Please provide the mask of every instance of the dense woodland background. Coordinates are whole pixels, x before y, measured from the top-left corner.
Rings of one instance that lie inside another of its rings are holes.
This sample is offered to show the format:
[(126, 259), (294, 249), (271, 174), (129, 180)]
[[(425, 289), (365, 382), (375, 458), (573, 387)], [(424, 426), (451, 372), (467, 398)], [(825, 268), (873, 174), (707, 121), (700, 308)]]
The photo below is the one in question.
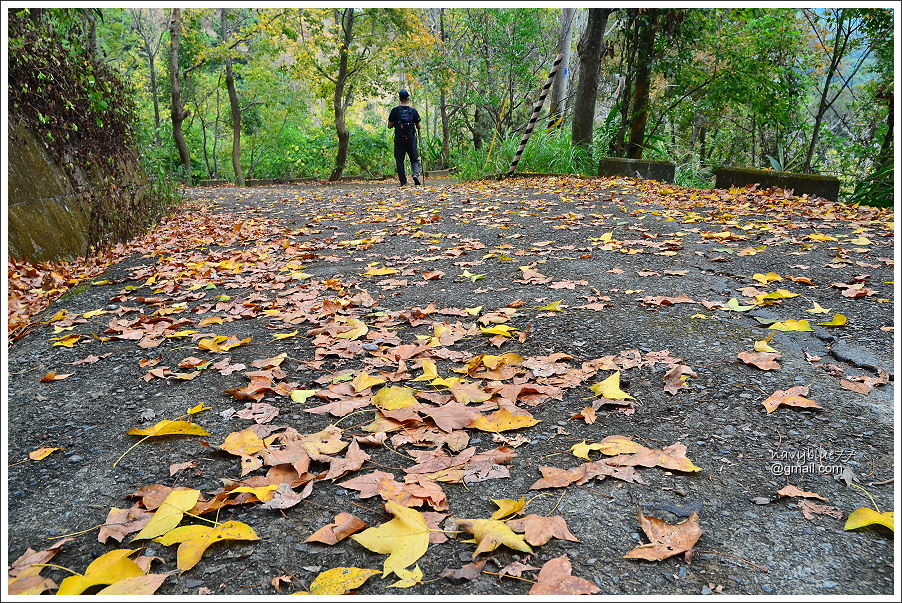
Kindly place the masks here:
[(194, 181), (221, 177), (242, 184), (246, 178), (392, 176), (391, 131), (384, 125), (399, 88), (407, 88), (423, 120), (421, 151), (427, 171), (452, 167), (461, 178), (505, 172), (556, 54), (563, 52), (566, 64), (543, 108), (542, 119), (518, 167), (525, 171), (596, 174), (599, 157), (616, 156), (674, 161), (679, 185), (712, 186), (712, 169), (727, 165), (830, 174), (842, 179), (844, 200), (892, 205), (893, 149), (893, 10), (848, 8), (816, 9), (749, 8), (675, 9), (386, 9), (382, 8), (258, 9), (13, 9), (9, 10), (10, 108), (43, 129), (49, 146), (93, 140), (101, 154), (112, 129), (136, 139), (148, 170), (154, 177)]

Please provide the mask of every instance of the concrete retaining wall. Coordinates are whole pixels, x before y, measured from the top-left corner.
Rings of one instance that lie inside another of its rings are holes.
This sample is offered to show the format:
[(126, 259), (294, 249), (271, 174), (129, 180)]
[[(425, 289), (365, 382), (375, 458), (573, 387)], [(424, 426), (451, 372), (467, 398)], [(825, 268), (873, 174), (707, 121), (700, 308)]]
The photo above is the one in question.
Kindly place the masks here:
[(603, 177), (621, 176), (630, 177), (635, 177), (669, 183), (674, 183), (675, 165), (668, 162), (639, 159), (630, 159), (611, 157), (605, 157), (600, 160), (598, 176)]
[(815, 196), (834, 201), (838, 200), (840, 182), (836, 177), (813, 174), (805, 174), (764, 170), (748, 168), (725, 167), (715, 170), (716, 183), (715, 187), (721, 189), (733, 187), (743, 187), (753, 184), (757, 184), (762, 188), (775, 188), (792, 189), (795, 195), (806, 194), (810, 196)]

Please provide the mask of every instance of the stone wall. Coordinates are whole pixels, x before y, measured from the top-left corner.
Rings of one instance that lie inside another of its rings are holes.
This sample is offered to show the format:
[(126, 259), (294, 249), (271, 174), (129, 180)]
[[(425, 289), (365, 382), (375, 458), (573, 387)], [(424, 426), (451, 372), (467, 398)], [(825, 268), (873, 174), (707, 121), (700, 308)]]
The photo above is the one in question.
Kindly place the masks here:
[(604, 157), (600, 159), (598, 176), (603, 177), (622, 176), (653, 180), (669, 183), (673, 183), (675, 174), (675, 164), (668, 162), (647, 160), (643, 159), (631, 159), (612, 157)]
[(715, 187), (721, 189), (736, 187), (743, 187), (753, 184), (757, 184), (762, 188), (775, 188), (790, 189), (797, 195), (806, 194), (823, 198), (832, 201), (838, 201), (840, 182), (836, 177), (811, 174), (772, 171), (749, 168), (725, 167), (715, 171), (716, 182)]
[(86, 254), (92, 245), (110, 238), (119, 238), (132, 233), (122, 232), (122, 215), (143, 204), (148, 180), (137, 162), (137, 157), (122, 158), (113, 166), (87, 173), (80, 167), (63, 167), (48, 154), (34, 132), (11, 114), (8, 124), (8, 167), (7, 180), (8, 202), (8, 254), (18, 259), (27, 258), (33, 261), (67, 259)]

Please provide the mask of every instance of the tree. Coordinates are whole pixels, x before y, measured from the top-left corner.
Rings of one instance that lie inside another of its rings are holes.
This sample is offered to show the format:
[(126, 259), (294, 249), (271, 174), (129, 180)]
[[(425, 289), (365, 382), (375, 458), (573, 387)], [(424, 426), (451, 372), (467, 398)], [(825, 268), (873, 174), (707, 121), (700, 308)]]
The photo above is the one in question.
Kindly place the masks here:
[(577, 49), (579, 60), (579, 78), (573, 102), (572, 143), (589, 148), (592, 143), (596, 99), (598, 89), (600, 64), (604, 51), (604, 35), (609, 15), (617, 9), (606, 8), (590, 8), (586, 27), (580, 40)]
[(129, 13), (131, 17), (130, 27), (138, 37), (138, 51), (147, 61), (148, 65), (150, 92), (153, 106), (154, 126), (154, 140), (157, 147), (162, 145), (160, 134), (159, 94), (156, 76), (156, 61), (167, 28), (160, 23), (159, 15), (163, 12), (158, 9), (129, 8)]
[[(241, 145), (241, 115), (232, 67), (233, 60), (230, 54), (227, 54), (224, 61), (226, 76), (225, 81), (230, 103), (232, 134), (232, 144), (231, 157), (236, 186), (243, 187), (245, 183), (240, 161)], [(222, 43), (225, 47), (229, 38), (227, 24), (230, 9), (220, 8), (220, 22)]]
[(563, 8), (561, 14), (561, 31), (558, 46), (558, 54), (563, 54), (563, 58), (553, 84), (549, 107), (549, 116), (548, 129), (558, 128), (563, 121), (564, 105), (567, 95), (567, 88), (571, 50), (572, 31), (575, 9), (571, 8)]
[(171, 109), (170, 113), (173, 129), (173, 137), (187, 178), (191, 179), (191, 164), (187, 146), (182, 128), (182, 124), (189, 114), (185, 109), (181, 96), (181, 79), (179, 61), (179, 43), (181, 32), (181, 9), (173, 8), (169, 27), (170, 37), (169, 60), (169, 69), (171, 92)]

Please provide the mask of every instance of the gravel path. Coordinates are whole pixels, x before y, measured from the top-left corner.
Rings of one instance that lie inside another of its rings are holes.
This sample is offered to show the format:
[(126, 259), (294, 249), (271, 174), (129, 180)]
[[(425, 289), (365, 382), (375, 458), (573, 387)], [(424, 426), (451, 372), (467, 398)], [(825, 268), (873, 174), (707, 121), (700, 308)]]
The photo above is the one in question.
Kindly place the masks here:
[[(893, 534), (884, 528), (842, 529), (849, 512), (872, 504), (862, 486), (882, 510), (894, 510), (894, 280), (892, 213), (748, 191), (695, 191), (635, 180), (543, 178), (463, 184), (434, 180), (415, 188), (363, 185), (191, 189), (185, 209), (95, 282), (58, 300), (41, 318), (47, 322), (8, 350), (8, 462), (14, 464), (39, 447), (63, 447), (45, 459), (7, 468), (8, 562), (61, 536), (103, 524), (111, 507), (128, 508), (136, 501), (125, 496), (152, 484), (198, 488), (207, 499), (241, 478), (239, 458), (217, 449), (227, 435), (257, 424), (236, 414), (253, 404), (224, 391), (248, 386), (252, 362), (286, 353), (281, 381), (294, 389), (319, 390), (365, 370), (424, 393), (419, 402), (445, 404), (447, 391), (416, 382), (423, 353), (399, 366), (378, 360), (404, 344), (427, 346), (444, 378), (476, 355), (515, 352), (528, 360), (561, 352), (557, 373), (521, 369), (496, 384), (540, 384), (544, 389), (512, 398), (539, 423), (498, 434), (466, 428), (445, 449), (507, 450), (515, 456), (491, 467), (510, 476), (439, 485), (448, 500), (445, 530), (453, 529), (453, 518), (488, 518), (497, 508), (492, 499), (529, 499), (525, 513), (562, 516), (578, 541), (553, 539), (528, 555), (500, 546), (473, 580), (439, 578), (440, 572), (473, 562), (474, 545), (463, 535), (432, 545), (418, 562), (424, 581), (406, 590), (387, 587), (397, 579), (370, 577), (358, 594), (526, 594), (538, 572), (526, 571), (522, 580), (496, 575), (516, 560), (538, 568), (552, 558), (568, 555), (575, 575), (593, 582), (602, 594), (891, 594), (893, 589)], [(394, 440), (361, 449), (372, 457), (360, 468), (338, 479), (323, 479), (327, 464), (314, 463), (314, 488), (306, 499), (286, 510), (265, 509), (258, 503), (222, 507), (217, 521), (236, 520), (252, 526), (260, 541), (216, 544), (195, 568), (168, 577), (158, 594), (276, 594), (272, 580), (283, 575), (282, 593), (306, 590), (319, 572), (341, 566), (380, 569), (385, 558), (348, 539), (333, 546), (304, 541), (341, 512), (352, 513), (372, 527), (391, 519), (378, 496), (363, 499), (340, 483), (380, 470), (398, 479), (429, 447)], [(572, 445), (620, 434), (653, 449), (681, 442), (699, 472), (638, 467), (643, 483), (601, 478), (563, 488), (530, 490), (542, 466), (572, 469), (585, 462), (569, 453)], [(646, 540), (636, 516), (639, 510), (673, 524), (696, 512), (703, 532), (690, 565), (681, 554), (655, 563), (622, 558)], [(374, 408), (343, 418), (304, 411), (328, 400), (291, 401), (286, 391), (267, 390), (260, 400), (280, 413), (260, 427), (289, 426), (306, 435), (338, 423), (344, 443), (367, 435)], [(174, 545), (100, 543), (95, 528), (66, 543), (52, 563), (82, 572), (89, 562), (112, 548), (146, 546), (142, 554), (159, 557), (156, 573), (176, 570)], [(138, 438), (124, 432), (180, 417), (199, 402), (213, 407), (192, 417), (209, 436), (150, 438), (113, 464)], [(771, 393), (803, 385), (820, 408), (780, 407), (768, 414), (762, 403)], [(588, 387), (611, 375), (616, 364), (632, 405), (600, 403)], [(737, 358), (772, 333), (780, 369), (764, 371)], [(478, 328), (509, 307), (507, 324), (526, 336), (491, 341)], [(358, 341), (336, 338), (332, 316), (360, 318), (371, 330)], [(253, 340), (220, 354), (198, 349), (198, 339), (216, 334)], [(246, 367), (232, 371), (209, 367), (188, 381), (170, 376), (194, 370), (177, 366), (188, 357)], [(770, 323), (807, 318), (811, 331), (777, 331)], [(822, 500), (777, 495), (787, 483), (821, 495)], [(798, 295), (755, 306), (753, 297), (779, 289)], [(498, 395), (468, 407), (487, 415), (503, 405)], [(664, 390), (672, 368), (687, 367), (685, 382)], [(316, 314), (326, 299), (340, 299), (331, 315)], [(845, 326), (818, 326), (838, 313), (848, 318)], [(59, 583), (68, 573), (48, 567), (42, 573)], [(72, 375), (60, 381), (40, 382), (49, 371)], [(70, 348), (50, 338), (82, 335)], [(595, 403), (595, 421), (575, 418)], [(171, 464), (190, 462), (196, 465), (170, 475)], [(365, 276), (367, 269), (396, 269), (392, 274)], [(817, 303), (829, 313), (807, 313)], [(225, 322), (197, 324), (214, 315)]]

